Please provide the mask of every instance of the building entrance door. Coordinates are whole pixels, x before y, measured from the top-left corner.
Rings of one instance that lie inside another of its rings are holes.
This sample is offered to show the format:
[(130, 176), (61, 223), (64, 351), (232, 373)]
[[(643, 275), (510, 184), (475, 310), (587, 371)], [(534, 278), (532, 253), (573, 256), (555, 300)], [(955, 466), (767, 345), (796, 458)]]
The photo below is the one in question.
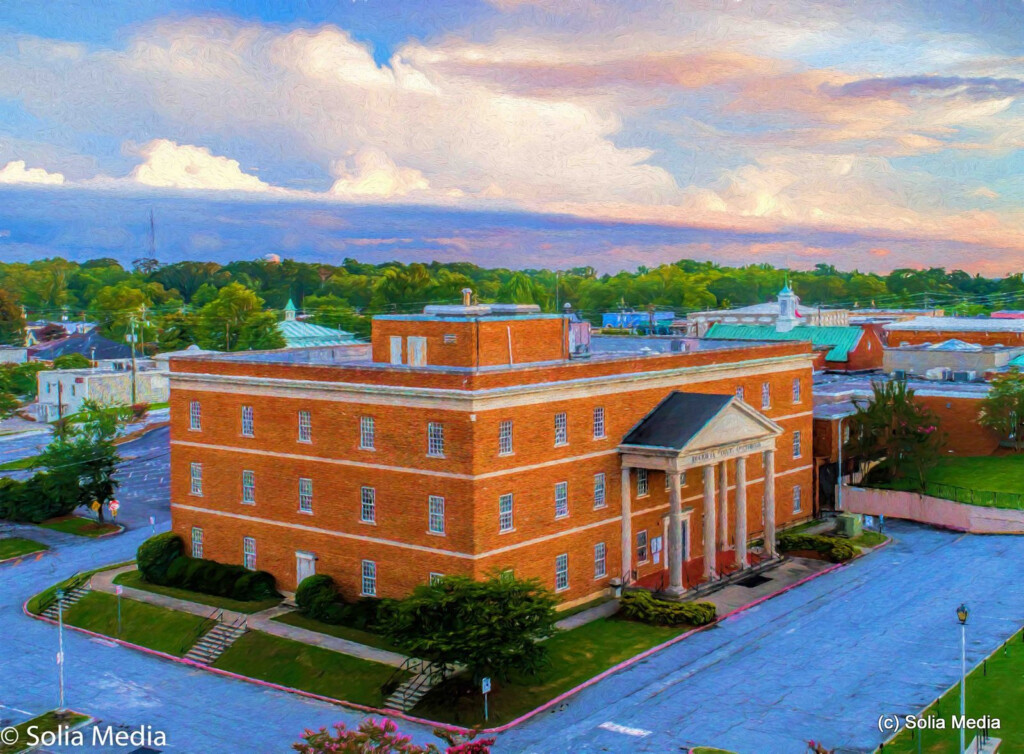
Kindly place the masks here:
[(301, 552), (296, 552), (296, 585), (300, 584), (306, 578), (315, 574), (315, 567), (316, 557), (313, 553)]

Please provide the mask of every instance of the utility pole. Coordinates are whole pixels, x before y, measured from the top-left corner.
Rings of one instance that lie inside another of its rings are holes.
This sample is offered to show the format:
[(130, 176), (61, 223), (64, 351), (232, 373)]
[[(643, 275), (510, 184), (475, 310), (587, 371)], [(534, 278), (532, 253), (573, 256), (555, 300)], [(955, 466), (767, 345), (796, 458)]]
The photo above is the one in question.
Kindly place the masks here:
[(57, 661), (59, 673), (59, 697), (58, 714), (63, 714), (65, 707), (64, 664), (63, 637), (63, 615), (62, 611), (63, 605), (64, 593), (64, 589), (57, 589), (57, 596), (58, 618), (58, 637), (59, 645), (57, 657)]
[(136, 331), (136, 318), (133, 313), (130, 320), (131, 331), (128, 338), (131, 346), (131, 405), (137, 404), (137, 383), (136, 342), (137, 338)]

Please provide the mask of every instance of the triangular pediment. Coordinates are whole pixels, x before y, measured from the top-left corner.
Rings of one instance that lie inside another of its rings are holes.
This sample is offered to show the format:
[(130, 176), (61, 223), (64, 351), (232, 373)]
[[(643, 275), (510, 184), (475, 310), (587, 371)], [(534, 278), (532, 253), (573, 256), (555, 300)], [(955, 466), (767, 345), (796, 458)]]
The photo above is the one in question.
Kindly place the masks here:
[(738, 445), (747, 445), (773, 439), (783, 432), (780, 426), (736, 397), (727, 395), (673, 392), (662, 401), (627, 434), (620, 447), (623, 452), (689, 455), (706, 450)]
[(682, 452), (691, 452), (730, 444), (754, 441), (773, 437), (779, 433), (777, 426), (761, 414), (737, 401), (733, 401), (709, 421), (686, 445)]

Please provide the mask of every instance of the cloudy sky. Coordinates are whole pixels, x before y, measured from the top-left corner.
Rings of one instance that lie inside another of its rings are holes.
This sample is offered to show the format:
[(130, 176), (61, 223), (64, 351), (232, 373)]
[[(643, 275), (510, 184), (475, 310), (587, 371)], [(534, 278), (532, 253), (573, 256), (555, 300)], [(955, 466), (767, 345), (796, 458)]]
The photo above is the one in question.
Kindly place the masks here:
[(163, 258), (248, 256), (267, 251), (328, 260), (337, 256), (460, 259), (513, 266), (579, 263), (614, 269), (690, 257), (808, 266), (821, 262), (870, 270), (933, 264), (998, 275), (1024, 267), (1024, 4), (1019, 0), (845, 0), (841, 2), (699, 0), (420, 0), (8, 0), (0, 5), (0, 257), (24, 258), (49, 254), (131, 256), (154, 210), (164, 231)]

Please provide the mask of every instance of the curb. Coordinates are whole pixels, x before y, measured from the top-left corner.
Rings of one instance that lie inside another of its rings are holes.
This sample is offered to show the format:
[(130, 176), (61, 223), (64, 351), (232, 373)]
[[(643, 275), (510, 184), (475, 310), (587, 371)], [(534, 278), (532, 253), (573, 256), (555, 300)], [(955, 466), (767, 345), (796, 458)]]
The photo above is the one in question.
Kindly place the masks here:
[[(205, 670), (218, 675), (336, 705), (368, 713), (398, 718), (406, 721), (463, 735), (471, 735), (478, 732), (473, 729), (420, 718), (394, 710), (377, 708), (337, 699), (211, 667), (112, 637), (65, 623), (64, 628), (96, 638), (104, 639), (126, 648), (133, 649), (158, 658), (182, 664), (195, 669)], [(57, 626), (57, 621), (35, 614), (27, 609), (28, 599), (22, 605), (22, 612), (27, 616)]]
[(51, 548), (45, 545), (42, 549), (0, 560), (0, 566), (9, 563), (17, 563), (27, 558), (31, 558), (37, 560), (47, 553)]
[[(119, 645), (154, 656), (227, 677), (364, 712), (391, 717), (464, 735), (503, 733), (513, 728), (610, 676), (696, 634), (707, 630), (748, 610), (817, 578), (836, 571), (863, 557), (884, 547), (893, 541), (890, 537), (887, 541), (846, 563), (837, 563), (721, 616), (711, 623), (692, 629), (621, 662), (505, 724), (492, 728), (473, 729), (417, 717), (394, 710), (377, 708), (337, 699), (211, 667), (81, 628), (65, 624), (66, 628), (91, 636), (111, 641)], [(22, 607), (23, 613), (29, 617), (55, 625), (57, 621), (29, 612), (26, 600)]]

